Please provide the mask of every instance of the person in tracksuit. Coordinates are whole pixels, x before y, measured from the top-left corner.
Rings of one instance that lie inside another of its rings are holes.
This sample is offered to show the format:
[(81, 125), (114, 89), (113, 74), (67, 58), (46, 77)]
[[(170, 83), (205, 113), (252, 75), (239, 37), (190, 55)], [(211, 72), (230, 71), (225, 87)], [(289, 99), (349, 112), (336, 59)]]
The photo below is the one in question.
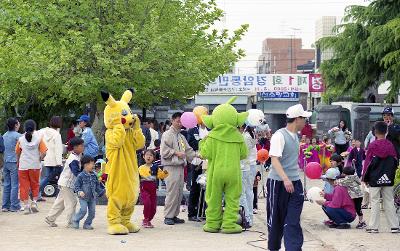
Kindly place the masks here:
[(284, 237), (285, 250), (290, 251), (302, 250), (303, 240), (303, 235), (300, 223), (300, 218), (303, 207), (304, 199), (303, 187), (299, 175), (298, 157), (299, 141), (297, 132), (303, 129), (306, 119), (312, 115), (304, 110), (301, 104), (299, 104), (288, 108), (286, 113), (287, 119), (287, 126), (275, 132), (271, 139), (271, 147), (270, 152), (272, 167), (267, 180), (267, 216), (268, 238), (268, 250), (281, 250), (281, 245), (282, 237)]

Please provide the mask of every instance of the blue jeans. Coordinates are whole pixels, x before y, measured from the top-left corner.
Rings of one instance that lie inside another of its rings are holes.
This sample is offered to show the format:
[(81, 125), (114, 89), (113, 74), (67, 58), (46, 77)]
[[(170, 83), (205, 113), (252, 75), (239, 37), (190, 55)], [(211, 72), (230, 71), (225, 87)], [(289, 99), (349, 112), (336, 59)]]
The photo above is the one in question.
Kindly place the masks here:
[(88, 212), (88, 215), (84, 223), (84, 226), (89, 226), (91, 225), (93, 220), (95, 217), (95, 211), (96, 203), (96, 199), (91, 199), (88, 201), (84, 199), (80, 198), (79, 197), (80, 209), (75, 215), (73, 218), (73, 221), (78, 222), (83, 219), (87, 212)]
[(254, 197), (253, 190), (254, 177), (252, 175), (252, 170), (242, 170), (242, 192), (241, 194), (239, 204), (240, 202), (240, 206), (243, 206), (245, 214), (245, 217), (247, 221), (252, 227), (253, 223), (253, 201)]
[(19, 210), (20, 208), (20, 202), (18, 196), (19, 183), (18, 180), (18, 169), (16, 163), (10, 162), (6, 162), (4, 163), (3, 172), (3, 176), (4, 180), (3, 184), (4, 188), (3, 193), (3, 197), (2, 208), (4, 209), (15, 210)]
[(43, 171), (45, 172), (45, 176), (44, 177), (40, 182), (40, 190), (39, 197), (41, 197), (41, 193), (42, 193), (45, 186), (58, 175), (60, 175), (61, 171), (62, 171), (62, 167), (55, 167), (45, 166)]
[(336, 224), (338, 225), (343, 224), (347, 224), (353, 222), (355, 218), (348, 212), (345, 209), (341, 208), (332, 208), (324, 206), (322, 206), (322, 208), (323, 210), (330, 220), (331, 220)]

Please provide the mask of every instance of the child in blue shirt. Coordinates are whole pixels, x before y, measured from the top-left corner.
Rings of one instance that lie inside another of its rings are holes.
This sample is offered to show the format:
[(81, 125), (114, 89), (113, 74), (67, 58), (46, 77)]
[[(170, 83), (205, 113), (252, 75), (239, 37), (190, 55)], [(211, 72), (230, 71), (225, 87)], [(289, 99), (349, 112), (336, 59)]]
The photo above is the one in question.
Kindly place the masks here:
[[(333, 154), (330, 159), (330, 161), (331, 167), (327, 170), (333, 169), (335, 170), (336, 176), (337, 177), (341, 175), (341, 171), (343, 170), (342, 164), (343, 166), (343, 160), (341, 156), (337, 154)], [(323, 190), (325, 194), (332, 194), (334, 189), (333, 185), (329, 182), (325, 176), (324, 174), (321, 178), (325, 181)], [(331, 172), (333, 172), (332, 170)]]
[(81, 166), (83, 166), (83, 170), (77, 177), (75, 184), (75, 191), (78, 195), (81, 207), (80, 209), (73, 218), (72, 223), (74, 228), (79, 229), (79, 221), (83, 219), (88, 211), (88, 215), (83, 225), (83, 229), (89, 230), (93, 230), (93, 227), (91, 225), (95, 215), (96, 198), (97, 196), (101, 197), (105, 191), (100, 183), (94, 170), (95, 163), (94, 158), (88, 156), (84, 156), (81, 161)]
[(82, 135), (81, 137), (84, 141), (84, 146), (85, 148), (84, 155), (88, 155), (94, 158), (96, 158), (98, 155), (99, 146), (92, 130), (90, 127), (90, 119), (88, 115), (83, 115), (78, 119), (79, 125), (79, 126), (82, 130)]

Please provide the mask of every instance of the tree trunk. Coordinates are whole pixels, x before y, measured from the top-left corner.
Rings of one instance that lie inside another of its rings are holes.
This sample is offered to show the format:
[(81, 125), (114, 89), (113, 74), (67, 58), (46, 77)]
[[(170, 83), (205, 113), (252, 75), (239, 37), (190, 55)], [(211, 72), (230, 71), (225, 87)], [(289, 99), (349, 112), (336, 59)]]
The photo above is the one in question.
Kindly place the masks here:
[(146, 119), (146, 108), (142, 108), (142, 118), (143, 120)]
[(92, 106), (96, 108), (96, 110), (92, 110), (92, 108), (90, 113), (92, 118), (92, 111), (94, 115), (94, 118), (92, 126), (92, 130), (97, 140), (99, 147), (100, 151), (105, 144), (104, 140), (105, 132), (106, 129), (104, 125), (104, 111), (105, 105), (106, 104), (103, 103), (99, 104), (94, 104), (96, 105)]

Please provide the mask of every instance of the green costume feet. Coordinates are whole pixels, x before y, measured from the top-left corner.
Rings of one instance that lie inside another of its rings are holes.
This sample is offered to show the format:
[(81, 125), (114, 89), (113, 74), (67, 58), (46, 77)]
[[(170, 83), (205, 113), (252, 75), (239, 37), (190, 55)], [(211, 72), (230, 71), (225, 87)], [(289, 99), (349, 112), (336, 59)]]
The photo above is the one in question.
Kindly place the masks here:
[(108, 226), (108, 234), (113, 235), (125, 235), (129, 233), (129, 232), (128, 228), (120, 224), (116, 224)]
[(129, 233), (135, 233), (139, 232), (140, 228), (139, 226), (133, 223), (129, 222), (128, 223), (124, 224), (126, 223), (122, 224), (128, 229)]
[(203, 227), (203, 229), (205, 232), (214, 233), (218, 233), (219, 231), (219, 229), (216, 229), (208, 227), (206, 223)]
[(243, 231), (241, 226), (236, 224), (234, 228), (223, 228), (221, 232), (226, 234), (230, 234), (241, 233)]

